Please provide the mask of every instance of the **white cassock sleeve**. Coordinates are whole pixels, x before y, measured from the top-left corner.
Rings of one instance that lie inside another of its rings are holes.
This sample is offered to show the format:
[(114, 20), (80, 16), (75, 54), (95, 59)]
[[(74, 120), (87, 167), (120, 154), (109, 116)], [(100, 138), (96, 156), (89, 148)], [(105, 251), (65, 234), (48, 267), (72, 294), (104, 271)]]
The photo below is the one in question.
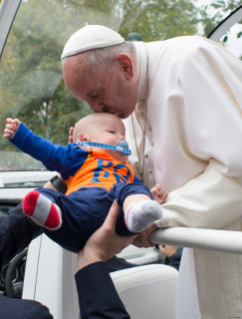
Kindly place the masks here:
[(186, 226), (191, 227), (219, 229), (226, 225), (237, 218), (242, 215), (242, 189), (232, 177), (227, 177), (220, 174), (209, 165), (204, 173), (193, 179), (183, 186), (171, 192), (168, 196), (166, 203), (162, 204), (163, 214), (163, 218), (155, 223), (160, 228), (172, 226)]
[[(222, 47), (216, 44), (211, 46), (210, 41), (204, 39), (200, 46), (196, 45), (189, 47), (189, 42), (186, 48), (180, 50), (178, 59), (174, 69), (176, 74), (172, 90), (181, 94), (184, 102), (184, 116), (182, 124), (186, 138), (186, 145), (181, 145), (182, 151), (189, 153), (189, 160), (196, 162), (196, 159), (206, 161), (208, 165), (204, 172), (187, 182), (182, 186), (171, 191), (166, 202), (162, 205), (163, 211), (163, 218), (155, 223), (158, 227), (177, 226), (184, 226), (206, 228), (220, 228), (242, 215), (242, 64)], [(156, 175), (156, 182), (160, 182), (159, 178), (159, 171)], [(172, 101), (172, 92), (168, 98)]]

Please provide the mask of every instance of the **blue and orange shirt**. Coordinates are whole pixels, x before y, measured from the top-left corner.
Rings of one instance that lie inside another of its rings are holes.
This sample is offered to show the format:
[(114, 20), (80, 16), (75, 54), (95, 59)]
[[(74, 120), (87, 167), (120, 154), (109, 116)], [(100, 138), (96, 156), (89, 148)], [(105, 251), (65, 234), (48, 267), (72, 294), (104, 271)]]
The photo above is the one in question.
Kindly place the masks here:
[(103, 151), (88, 150), (84, 150), (79, 147), (78, 144), (72, 143), (65, 146), (55, 145), (41, 137), (34, 134), (22, 123), (11, 141), (10, 142), (17, 146), (21, 150), (36, 159), (41, 161), (48, 170), (53, 171), (58, 171), (67, 184), (68, 188), (67, 194), (77, 190), (81, 187), (87, 187), (91, 186), (100, 187), (104, 187), (107, 191), (117, 183), (141, 182), (134, 174), (132, 167), (128, 163), (118, 161)]

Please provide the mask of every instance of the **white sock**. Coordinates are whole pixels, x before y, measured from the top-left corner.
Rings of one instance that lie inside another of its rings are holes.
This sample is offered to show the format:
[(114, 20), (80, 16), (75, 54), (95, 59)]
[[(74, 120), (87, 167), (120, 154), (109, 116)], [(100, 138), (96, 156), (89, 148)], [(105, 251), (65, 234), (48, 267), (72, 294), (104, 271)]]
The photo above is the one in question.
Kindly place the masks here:
[(129, 206), (126, 211), (125, 214), (125, 223), (127, 228), (132, 232), (137, 233), (142, 231), (143, 230), (152, 223), (157, 220), (161, 218), (162, 218), (162, 210), (160, 206), (157, 201), (151, 200), (143, 200), (141, 201), (136, 203)]

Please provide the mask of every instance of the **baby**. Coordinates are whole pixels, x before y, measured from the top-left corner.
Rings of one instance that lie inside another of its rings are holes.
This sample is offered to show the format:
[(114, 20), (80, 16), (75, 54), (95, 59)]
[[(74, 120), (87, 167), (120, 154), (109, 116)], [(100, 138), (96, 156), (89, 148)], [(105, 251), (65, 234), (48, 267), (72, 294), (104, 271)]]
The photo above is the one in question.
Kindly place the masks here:
[[(121, 208), (116, 227), (117, 234), (124, 236), (133, 236), (140, 232), (153, 222), (162, 217), (162, 211), (160, 205), (164, 200), (168, 193), (158, 184), (150, 191), (145, 185), (141, 184), (139, 180), (134, 174), (132, 167), (127, 163), (128, 153), (125, 140), (125, 127), (119, 118), (111, 114), (100, 113), (98, 114), (91, 114), (83, 118), (75, 125), (73, 135), (73, 143), (66, 146), (55, 145), (39, 136), (34, 135), (26, 126), (17, 119), (8, 119), (4, 132), (4, 137), (8, 139), (22, 151), (41, 161), (47, 169), (60, 172), (62, 178), (67, 184), (68, 189), (65, 195), (50, 189), (42, 188), (28, 193), (22, 201), (23, 212), (31, 218), (33, 222), (43, 227), (43, 231), (53, 240), (64, 248), (73, 252), (77, 252), (81, 250), (92, 233), (101, 226), (115, 198)], [(157, 201), (153, 200), (152, 192)]]

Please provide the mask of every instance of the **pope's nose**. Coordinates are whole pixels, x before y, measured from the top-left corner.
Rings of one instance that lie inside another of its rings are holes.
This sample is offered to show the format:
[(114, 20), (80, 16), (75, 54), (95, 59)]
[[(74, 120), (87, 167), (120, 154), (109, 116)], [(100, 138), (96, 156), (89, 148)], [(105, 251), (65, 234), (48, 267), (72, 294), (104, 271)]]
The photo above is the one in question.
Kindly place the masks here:
[(93, 104), (89, 104), (91, 108), (95, 113), (99, 113), (103, 112), (104, 104), (102, 103), (91, 103)]

